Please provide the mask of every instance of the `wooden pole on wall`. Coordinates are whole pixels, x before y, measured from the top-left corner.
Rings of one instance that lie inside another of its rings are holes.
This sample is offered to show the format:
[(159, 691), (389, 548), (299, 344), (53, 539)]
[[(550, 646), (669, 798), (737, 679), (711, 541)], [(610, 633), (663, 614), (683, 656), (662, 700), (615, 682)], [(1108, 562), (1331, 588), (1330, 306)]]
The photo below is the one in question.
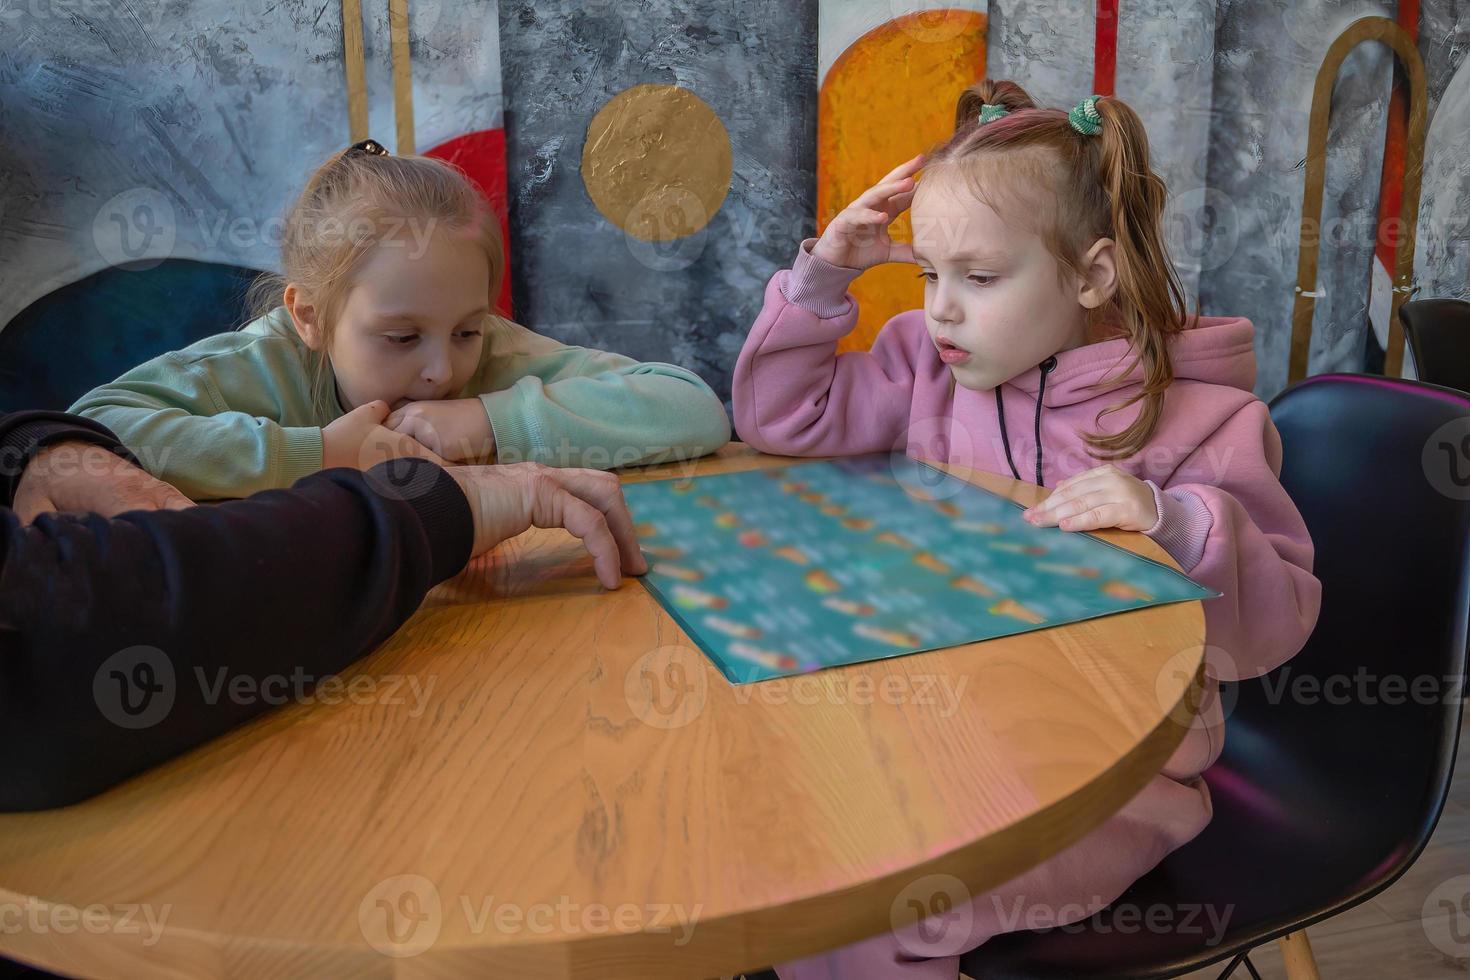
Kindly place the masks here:
[(1397, 250), (1384, 375), (1401, 376), (1404, 351), (1404, 337), (1397, 313), (1411, 290), (1427, 115), (1427, 88), (1423, 63), (1412, 36), (1394, 21), (1383, 17), (1368, 17), (1356, 21), (1333, 42), (1317, 76), (1312, 103), (1299, 250), (1299, 267), (1292, 321), (1292, 336), (1288, 381), (1293, 382), (1306, 378), (1315, 305), (1326, 165), (1326, 151), (1332, 89), (1342, 63), (1350, 51), (1366, 39), (1389, 45), (1403, 65), (1410, 86), (1403, 182), (1402, 209), (1403, 238)]
[(341, 0), (342, 14), (343, 44), (349, 120), (350, 144), (368, 138), (368, 108), (367, 103), (362, 20), (360, 0)]
[(414, 117), (413, 112), (411, 60), (409, 41), (409, 21), (408, 0), (389, 0), (391, 56), (393, 71), (395, 117), (396, 125), (396, 152), (401, 155), (415, 153)]

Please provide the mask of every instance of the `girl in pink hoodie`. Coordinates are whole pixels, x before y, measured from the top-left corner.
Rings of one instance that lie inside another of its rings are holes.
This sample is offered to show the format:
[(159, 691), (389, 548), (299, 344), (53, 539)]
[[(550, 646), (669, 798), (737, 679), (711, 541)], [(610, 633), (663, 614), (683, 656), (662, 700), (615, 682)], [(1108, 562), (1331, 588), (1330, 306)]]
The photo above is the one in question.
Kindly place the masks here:
[[(835, 218), (819, 240), (804, 242), (793, 269), (776, 274), (736, 366), (733, 400), (740, 437), (763, 452), (827, 457), (890, 450), (1033, 480), (1053, 493), (1025, 515), (1033, 524), (1079, 531), (1118, 527), (1148, 534), (1194, 579), (1224, 594), (1205, 603), (1207, 697), (1195, 724), (1165, 768), (1115, 816), (1071, 847), (952, 914), (778, 968), (782, 978), (956, 978), (959, 954), (1026, 923), (1062, 925), (1091, 915), (1208, 824), (1211, 812), (1208, 786), (1199, 776), (1219, 756), (1224, 731), (1217, 682), (1259, 676), (1300, 650), (1317, 620), (1321, 586), (1311, 573), (1313, 549), (1301, 517), (1278, 480), (1282, 447), (1265, 405), (1254, 396), (1253, 327), (1245, 318), (1189, 316), (1161, 234), (1167, 189), (1149, 166), (1147, 136), (1135, 112), (1115, 98), (1091, 97), (1069, 112), (1037, 107), (1015, 83), (984, 81), (959, 98), (955, 136), (930, 156), (900, 166)], [(857, 310), (846, 288), (863, 270), (885, 262), (915, 263), (926, 282), (924, 309), (900, 314), (885, 325), (869, 352), (836, 353), (837, 340), (856, 326)], [(912, 207), (913, 246), (892, 242), (888, 225)]]

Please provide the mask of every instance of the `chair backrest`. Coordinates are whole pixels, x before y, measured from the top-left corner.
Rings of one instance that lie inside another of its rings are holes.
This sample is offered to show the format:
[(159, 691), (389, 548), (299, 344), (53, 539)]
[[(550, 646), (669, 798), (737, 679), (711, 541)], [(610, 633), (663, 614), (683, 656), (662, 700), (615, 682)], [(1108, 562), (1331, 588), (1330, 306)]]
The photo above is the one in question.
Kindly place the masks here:
[(1399, 312), (1418, 378), (1427, 383), (1470, 392), (1470, 302), (1452, 299), (1429, 299), (1404, 303)]
[(1314, 541), (1315, 572), (1323, 584), (1322, 610), (1314, 634), (1299, 655), (1268, 677), (1236, 685), (1226, 740), (1227, 752), (1274, 744), (1291, 748), (1274, 779), (1302, 781), (1294, 794), (1327, 810), (1353, 808), (1327, 817), (1362, 855), (1397, 854), (1406, 867), (1431, 834), (1448, 790), (1465, 692), (1467, 641), (1470, 636), (1470, 395), (1426, 384), (1360, 375), (1321, 375), (1283, 391), (1270, 406), (1283, 443), (1282, 483), (1298, 506)]
[(258, 273), (248, 269), (180, 259), (172, 259), (144, 267), (111, 267), (62, 287), (34, 302), (0, 330), (0, 412), (30, 409), (63, 410), (94, 387), (112, 381), (127, 370), (165, 352), (177, 350), (210, 335), (236, 329), (245, 317), (244, 298), (249, 284)]

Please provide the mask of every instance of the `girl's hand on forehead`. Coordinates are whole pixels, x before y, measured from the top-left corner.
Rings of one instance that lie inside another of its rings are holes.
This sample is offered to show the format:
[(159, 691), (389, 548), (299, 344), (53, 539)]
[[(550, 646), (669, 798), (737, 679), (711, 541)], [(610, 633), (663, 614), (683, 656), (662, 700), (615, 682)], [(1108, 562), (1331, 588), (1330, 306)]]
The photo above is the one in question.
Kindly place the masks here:
[(1112, 464), (1106, 464), (1063, 480), (1045, 501), (1025, 511), (1022, 516), (1033, 525), (1042, 527), (1057, 526), (1066, 531), (1085, 531), (1108, 528), (1143, 532), (1153, 528), (1159, 517), (1152, 489), (1146, 484)]
[(451, 400), (413, 402), (391, 413), (383, 424), (387, 428), (412, 438), (447, 460), (457, 463), (492, 463), (496, 460), (494, 432), (483, 404), (477, 397)]
[(893, 241), (889, 232), (890, 225), (911, 206), (916, 188), (916, 176), (925, 162), (922, 154), (901, 165), (868, 190), (833, 219), (813, 249), (813, 255), (831, 264), (854, 269), (866, 269), (889, 262), (912, 263), (914, 259), (910, 245)]

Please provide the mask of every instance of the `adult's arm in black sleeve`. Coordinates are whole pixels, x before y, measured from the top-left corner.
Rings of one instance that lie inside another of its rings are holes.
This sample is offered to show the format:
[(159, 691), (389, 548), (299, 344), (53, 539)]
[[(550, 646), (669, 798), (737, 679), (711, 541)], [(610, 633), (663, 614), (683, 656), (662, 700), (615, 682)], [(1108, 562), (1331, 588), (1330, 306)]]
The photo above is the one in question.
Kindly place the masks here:
[(23, 529), (9, 509), (0, 511), (0, 811), (42, 809), (76, 802), (235, 727), (270, 707), (257, 697), (239, 704), (216, 685), (221, 673), (253, 679), (332, 675), (381, 643), (415, 611), (430, 587), (460, 571), (471, 553), (474, 523), (464, 493), (447, 472), (424, 460), (400, 460), (368, 471), (330, 470), (305, 478), (289, 490), (263, 492), (245, 500), (175, 511), (134, 511), (109, 520), (93, 515), (43, 515)]
[(0, 506), (9, 507), (13, 505), (15, 493), (26, 465), (42, 448), (64, 441), (77, 441), (99, 445), (130, 461), (136, 462), (111, 431), (99, 423), (82, 417), (59, 412), (43, 411), (24, 411), (0, 414)]

